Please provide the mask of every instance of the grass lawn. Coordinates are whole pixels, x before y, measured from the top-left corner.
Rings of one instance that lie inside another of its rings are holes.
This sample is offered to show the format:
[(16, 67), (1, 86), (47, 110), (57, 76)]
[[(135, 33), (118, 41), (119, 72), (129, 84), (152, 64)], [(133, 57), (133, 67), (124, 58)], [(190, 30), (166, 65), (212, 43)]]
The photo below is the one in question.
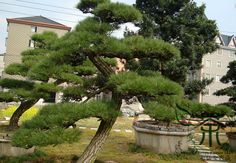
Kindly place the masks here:
[[(182, 154), (174, 155), (166, 155), (156, 154), (152, 152), (147, 151), (138, 147), (134, 143), (134, 133), (128, 133), (124, 131), (127, 129), (132, 130), (132, 126), (133, 118), (119, 117), (113, 127), (111, 134), (106, 142), (104, 147), (98, 156), (98, 162), (112, 161), (120, 163), (174, 163), (199, 163), (203, 162), (200, 158), (198, 154), (193, 154), (190, 152)], [(38, 160), (38, 162), (47, 162), (46, 160), (50, 160), (48, 162), (59, 162), (63, 163), (70, 162), (72, 158), (76, 155), (80, 155), (95, 133), (95, 131), (90, 129), (98, 127), (99, 123), (98, 119), (94, 118), (89, 118), (77, 122), (77, 128), (81, 126), (86, 127), (86, 129), (81, 129), (82, 133), (80, 141), (72, 144), (63, 144), (55, 146), (39, 147), (37, 149), (44, 152), (48, 156), (41, 156), (38, 158), (33, 157), (33, 160)], [(228, 161), (233, 163), (236, 158), (236, 153), (226, 152), (214, 143), (212, 150), (221, 156)], [(223, 142), (227, 141), (227, 138), (221, 137), (221, 141)], [(114, 129), (120, 129), (122, 132), (115, 132)], [(0, 132), (5, 130), (0, 128)], [(199, 137), (195, 138), (199, 140)]]
[[(119, 117), (114, 125), (112, 130), (120, 128), (121, 132), (116, 132), (112, 131), (103, 149), (99, 154), (97, 159), (102, 162), (107, 161), (114, 161), (120, 163), (154, 163), (158, 162), (163, 163), (198, 163), (202, 162), (199, 156), (200, 155), (188, 153), (176, 155), (159, 155), (153, 152), (150, 152), (143, 149), (137, 147), (134, 143), (134, 133), (128, 133), (124, 131), (127, 129), (132, 131), (132, 126), (133, 118)], [(81, 120), (76, 123), (78, 128), (79, 126), (88, 127), (82, 131), (81, 141), (79, 143), (67, 144), (62, 144), (54, 147), (52, 146), (43, 147), (39, 148), (41, 150), (47, 153), (47, 154), (60, 162), (70, 162), (73, 155), (77, 155), (81, 154), (84, 149), (91, 139), (96, 132), (88, 128), (94, 128), (98, 127), (99, 123), (98, 119), (94, 118), (87, 119)]]

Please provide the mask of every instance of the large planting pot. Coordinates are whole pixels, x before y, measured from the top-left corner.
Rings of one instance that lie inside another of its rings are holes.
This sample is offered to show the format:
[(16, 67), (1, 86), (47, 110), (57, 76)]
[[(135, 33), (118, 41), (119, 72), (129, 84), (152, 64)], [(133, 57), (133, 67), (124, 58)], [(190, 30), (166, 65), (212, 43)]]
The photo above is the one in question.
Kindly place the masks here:
[(236, 132), (227, 132), (226, 134), (229, 140), (230, 147), (235, 151), (236, 151)]
[(145, 148), (149, 149), (158, 153), (167, 154), (176, 153), (180, 153), (188, 150), (190, 142), (190, 138), (189, 137), (193, 132), (193, 128), (191, 127), (182, 126), (179, 124), (171, 124), (171, 125), (167, 127), (166, 124), (153, 121), (138, 121), (134, 122), (133, 127), (135, 131), (136, 144), (144, 148)]
[(11, 145), (11, 141), (6, 139), (0, 139), (0, 156), (19, 156), (21, 155), (34, 153), (35, 149), (34, 147), (30, 148), (31, 149), (26, 149), (18, 147), (15, 147)]

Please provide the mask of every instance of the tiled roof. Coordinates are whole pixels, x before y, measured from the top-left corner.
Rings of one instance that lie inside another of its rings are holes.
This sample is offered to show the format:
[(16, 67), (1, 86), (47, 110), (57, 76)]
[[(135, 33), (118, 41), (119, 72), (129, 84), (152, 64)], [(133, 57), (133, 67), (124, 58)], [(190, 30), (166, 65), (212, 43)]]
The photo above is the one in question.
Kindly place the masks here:
[(232, 36), (221, 34), (221, 37), (224, 44), (224, 46), (228, 46), (230, 42), (234, 36), (233, 34)]
[(63, 25), (57, 22), (42, 16), (34, 16), (32, 17), (26, 17), (16, 18), (14, 19), (22, 20), (31, 21), (45, 23), (59, 25)]
[(34, 16), (32, 17), (25, 17), (19, 18), (7, 19), (8, 22), (13, 23), (24, 24), (29, 25), (40, 26), (52, 28), (56, 28), (61, 29), (68, 30), (72, 29), (69, 27), (52, 20), (42, 16)]

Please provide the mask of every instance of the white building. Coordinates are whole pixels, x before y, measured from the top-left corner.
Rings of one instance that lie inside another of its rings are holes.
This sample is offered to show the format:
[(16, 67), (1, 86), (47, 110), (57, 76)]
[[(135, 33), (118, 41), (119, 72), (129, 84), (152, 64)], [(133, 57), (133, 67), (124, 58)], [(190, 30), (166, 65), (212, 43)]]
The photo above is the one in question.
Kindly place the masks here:
[(204, 95), (200, 95), (199, 101), (202, 103), (217, 104), (225, 102), (227, 102), (229, 98), (226, 96), (216, 96), (212, 94), (218, 90), (228, 87), (231, 84), (224, 84), (220, 82), (221, 77), (225, 75), (226, 74), (228, 70), (227, 66), (229, 65), (229, 62), (236, 60), (236, 37), (234, 36), (230, 36), (221, 34), (216, 40), (216, 41), (219, 45), (220, 46), (218, 50), (212, 53), (207, 54), (203, 56), (202, 63), (201, 75), (201, 79), (203, 78), (207, 78), (209, 79), (214, 78), (214, 81), (208, 86), (207, 87), (205, 91), (207, 93)]

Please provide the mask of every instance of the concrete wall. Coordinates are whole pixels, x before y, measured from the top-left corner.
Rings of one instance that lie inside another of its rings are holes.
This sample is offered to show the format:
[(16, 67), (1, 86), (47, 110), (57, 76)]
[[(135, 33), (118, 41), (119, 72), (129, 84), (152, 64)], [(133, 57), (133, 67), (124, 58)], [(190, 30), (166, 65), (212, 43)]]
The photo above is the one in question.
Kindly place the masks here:
[(219, 81), (220, 78), (226, 74), (228, 70), (227, 66), (229, 65), (229, 62), (236, 60), (236, 48), (232, 48), (223, 46), (219, 46), (221, 47), (216, 51), (212, 53), (205, 55), (202, 60), (202, 64), (203, 66), (201, 72), (201, 78), (214, 78), (214, 79), (213, 83), (209, 85), (206, 89), (206, 92), (209, 92), (209, 94), (201, 95), (200, 98), (200, 102), (205, 103), (213, 104), (217, 104), (225, 102), (227, 102), (229, 98), (226, 96), (216, 96), (212, 94), (218, 90), (225, 88), (231, 85), (232, 84), (224, 84)]

